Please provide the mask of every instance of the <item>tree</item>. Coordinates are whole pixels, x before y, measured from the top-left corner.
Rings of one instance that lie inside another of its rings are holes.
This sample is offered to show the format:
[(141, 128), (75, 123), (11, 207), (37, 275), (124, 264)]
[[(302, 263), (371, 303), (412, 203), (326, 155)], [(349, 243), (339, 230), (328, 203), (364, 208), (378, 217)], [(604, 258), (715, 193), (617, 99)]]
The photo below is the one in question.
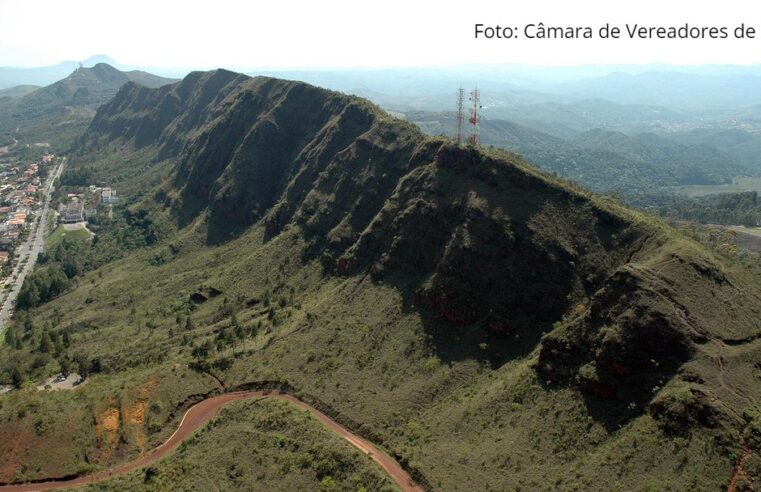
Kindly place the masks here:
[(55, 349), (55, 353), (58, 357), (64, 350), (65, 349), (64, 344), (62, 338), (59, 334), (55, 333), (51, 336)]
[(235, 335), (238, 340), (242, 340), (244, 339), (246, 335), (246, 331), (241, 325), (237, 324), (234, 326), (235, 330)]
[(11, 382), (14, 387), (18, 389), (21, 387), (24, 382), (24, 376), (21, 371), (18, 365), (14, 365), (11, 369), (10, 373), (11, 377)]
[(208, 339), (206, 342), (196, 347), (192, 350), (191, 355), (200, 362), (208, 358), (213, 348), (212, 342)]
[(80, 353), (75, 356), (75, 361), (80, 375), (82, 379), (86, 379), (89, 375), (91, 366), (90, 361), (87, 355), (83, 353)]
[(67, 376), (69, 375), (71, 368), (71, 362), (69, 358), (64, 356), (59, 359), (60, 372), (64, 375)]
[(47, 331), (44, 331), (41, 336), (38, 351), (42, 353), (48, 354), (52, 352), (54, 348), (54, 345)]
[(18, 326), (13, 325), (6, 330), (5, 335), (5, 340), (8, 345), (17, 350), (20, 350), (22, 346), (22, 339), (19, 333)]

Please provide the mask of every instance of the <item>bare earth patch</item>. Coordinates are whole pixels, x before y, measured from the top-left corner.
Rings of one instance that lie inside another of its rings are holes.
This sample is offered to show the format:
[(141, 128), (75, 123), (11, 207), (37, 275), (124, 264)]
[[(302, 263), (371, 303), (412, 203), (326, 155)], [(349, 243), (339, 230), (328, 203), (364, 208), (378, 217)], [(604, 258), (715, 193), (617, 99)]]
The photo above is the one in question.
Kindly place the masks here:
[(137, 399), (133, 405), (125, 405), (123, 409), (125, 422), (129, 427), (133, 435), (135, 443), (140, 451), (141, 455), (145, 453), (146, 437), (143, 425), (145, 418), (146, 409), (151, 395), (160, 382), (157, 377), (142, 385), (137, 390)]
[(104, 411), (96, 415), (96, 431), (99, 443), (100, 455), (101, 460), (105, 462), (109, 461), (117, 445), (121, 414), (118, 408), (114, 404), (115, 402), (111, 401), (109, 407)]
[(51, 390), (57, 391), (64, 390), (73, 390), (87, 383), (87, 379), (80, 382), (80, 375), (72, 372), (67, 378), (62, 381), (57, 381), (58, 376), (53, 376), (37, 386), (38, 391)]

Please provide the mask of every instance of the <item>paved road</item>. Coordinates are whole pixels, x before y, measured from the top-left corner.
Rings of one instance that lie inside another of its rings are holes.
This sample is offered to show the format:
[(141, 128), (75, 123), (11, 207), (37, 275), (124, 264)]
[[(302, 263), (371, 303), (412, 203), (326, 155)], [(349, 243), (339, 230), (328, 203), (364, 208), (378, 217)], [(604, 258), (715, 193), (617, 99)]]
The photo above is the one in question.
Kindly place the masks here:
[[(55, 179), (61, 175), (66, 159), (62, 158), (61, 162), (53, 173), (48, 177), (43, 198), (43, 206), (38, 214), (27, 238), (17, 249), (17, 263), (11, 276), (17, 275), (16, 280), (11, 290), (7, 295), (0, 309), (0, 334), (9, 320), (15, 301), (24, 279), (34, 266), (36, 262), (38, 254), (44, 250), (44, 237), (47, 225), (50, 200)], [(27, 259), (26, 265), (21, 266), (24, 259)]]
[(42, 482), (38, 483), (0, 486), (0, 492), (26, 492), (59, 489), (67, 489), (100, 482), (143, 468), (156, 462), (178, 447), (181, 443), (217, 415), (220, 409), (227, 404), (237, 400), (253, 398), (273, 398), (287, 401), (308, 412), (324, 425), (375, 461), (397, 484), (405, 492), (423, 492), (423, 490), (397, 462), (368, 441), (356, 435), (321, 412), (293, 396), (284, 393), (261, 391), (248, 391), (224, 394), (206, 399), (193, 406), (185, 413), (177, 430), (165, 442), (134, 461), (117, 466), (111, 469), (67, 480)]

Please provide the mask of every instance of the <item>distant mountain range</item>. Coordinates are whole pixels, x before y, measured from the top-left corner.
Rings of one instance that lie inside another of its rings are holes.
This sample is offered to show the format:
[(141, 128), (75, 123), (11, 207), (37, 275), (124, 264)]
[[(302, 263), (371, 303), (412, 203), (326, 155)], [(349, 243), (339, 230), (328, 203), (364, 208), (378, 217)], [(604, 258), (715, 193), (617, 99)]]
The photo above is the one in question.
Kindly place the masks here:
[[(618, 190), (626, 194), (650, 193), (667, 187), (691, 184), (718, 184), (730, 182), (738, 174), (753, 174), (761, 172), (761, 166), (754, 166), (734, 155), (701, 142), (699, 138), (676, 140), (652, 133), (636, 133), (630, 134), (598, 128), (579, 133), (572, 133), (564, 139), (512, 121), (482, 118), (480, 128), (482, 144), (501, 147), (522, 155), (530, 162), (545, 170), (553, 172), (598, 191)], [(443, 134), (451, 137), (456, 134), (455, 113), (409, 112), (405, 116), (431, 135)]]
[[(470, 73), (462, 69), (304, 71), (280, 72), (324, 86), (364, 95), (384, 107), (403, 112), (428, 133), (454, 135), (453, 106), (457, 77), (479, 76), (483, 99), (482, 142), (514, 150), (539, 166), (598, 190), (618, 189), (631, 193), (687, 184), (724, 184), (739, 174), (758, 174), (761, 168), (755, 151), (759, 135), (742, 129), (702, 128), (709, 121), (761, 121), (761, 102), (720, 110), (714, 107), (755, 101), (757, 74), (753, 67), (728, 69), (723, 76), (717, 71), (668, 72), (666, 67), (643, 67), (636, 73), (616, 73), (584, 78), (604, 73), (602, 66), (589, 70), (535, 69), (534, 76), (542, 80), (527, 89), (530, 71), (496, 67), (492, 72), (480, 67)], [(73, 61), (46, 68), (52, 78), (65, 67), (74, 71), (43, 89), (27, 85), (0, 90), (0, 141), (11, 141), (16, 128), (34, 140), (67, 139), (84, 130), (96, 108), (110, 99), (128, 81), (155, 88), (174, 80), (118, 64), (102, 54), (84, 61), (81, 69)], [(39, 75), (44, 69), (23, 69), (20, 73)], [(723, 135), (731, 131), (735, 137), (726, 143)]]
[(302, 80), (324, 87), (356, 94), (388, 106), (393, 105), (409, 109), (430, 110), (449, 109), (442, 102), (451, 108), (453, 91), (461, 85), (468, 89), (477, 86), (482, 90), (484, 105), (488, 107), (547, 102), (558, 103), (574, 103), (591, 99), (603, 99), (617, 104), (658, 106), (680, 111), (697, 112), (761, 104), (761, 67), (623, 66), (596, 67), (586, 70), (582, 67), (523, 67), (519, 69), (502, 68), (498, 65), (490, 67), (452, 67), (378, 70), (252, 71), (252, 73)]
[(601, 77), (560, 84), (551, 86), (557, 93), (575, 98), (600, 98), (620, 103), (657, 105), (683, 109), (703, 109), (726, 108), (753, 105), (761, 103), (761, 74), (747, 73), (710, 74), (712, 75), (666, 71), (633, 74), (629, 73), (614, 73)]
[(17, 67), (0, 67), (0, 90), (9, 88), (20, 85), (28, 85), (45, 86), (65, 78), (81, 66), (86, 67), (91, 67), (99, 63), (106, 63), (114, 66), (118, 64), (115, 61), (104, 55), (96, 55), (80, 62), (76, 61), (64, 61), (55, 65), (29, 68)]
[[(445, 110), (451, 103), (451, 92), (460, 85), (467, 87), (478, 86), (483, 90), (486, 102), (521, 104), (546, 102), (567, 103), (593, 99), (605, 99), (615, 103), (660, 106), (683, 110), (704, 110), (761, 104), (761, 66), (735, 66), (729, 65), (683, 66), (652, 64), (648, 65), (596, 65), (561, 67), (518, 65), (460, 65), (424, 68), (281, 70), (251, 68), (240, 70), (253, 75), (265, 75), (308, 82), (319, 86), (363, 96), (383, 105), (404, 105), (407, 109), (430, 110)], [(65, 61), (55, 65), (35, 68), (0, 67), (0, 90), (19, 85), (48, 85), (67, 76), (81, 64), (77, 61)], [(106, 55), (96, 55), (80, 62), (83, 67), (91, 67), (99, 63), (105, 63), (123, 71), (141, 70), (169, 77), (182, 77), (195, 68), (140, 67), (121, 64)]]

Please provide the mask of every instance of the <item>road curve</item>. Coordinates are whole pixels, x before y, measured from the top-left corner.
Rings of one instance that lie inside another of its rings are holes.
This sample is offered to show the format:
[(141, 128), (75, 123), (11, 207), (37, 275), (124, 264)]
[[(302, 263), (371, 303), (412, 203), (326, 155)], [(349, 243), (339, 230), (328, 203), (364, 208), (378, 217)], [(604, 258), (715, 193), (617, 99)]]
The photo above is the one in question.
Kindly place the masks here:
[(189, 408), (183, 417), (176, 431), (162, 444), (135, 460), (109, 469), (76, 478), (33, 483), (0, 486), (0, 492), (26, 492), (68, 489), (104, 481), (153, 464), (173, 451), (186, 439), (217, 415), (222, 407), (233, 401), (252, 398), (271, 398), (287, 401), (299, 408), (307, 411), (326, 427), (334, 432), (368, 456), (390, 476), (404, 492), (423, 492), (423, 488), (415, 482), (399, 463), (368, 441), (356, 435), (315, 408), (289, 394), (267, 391), (246, 391), (223, 394), (206, 399)]

